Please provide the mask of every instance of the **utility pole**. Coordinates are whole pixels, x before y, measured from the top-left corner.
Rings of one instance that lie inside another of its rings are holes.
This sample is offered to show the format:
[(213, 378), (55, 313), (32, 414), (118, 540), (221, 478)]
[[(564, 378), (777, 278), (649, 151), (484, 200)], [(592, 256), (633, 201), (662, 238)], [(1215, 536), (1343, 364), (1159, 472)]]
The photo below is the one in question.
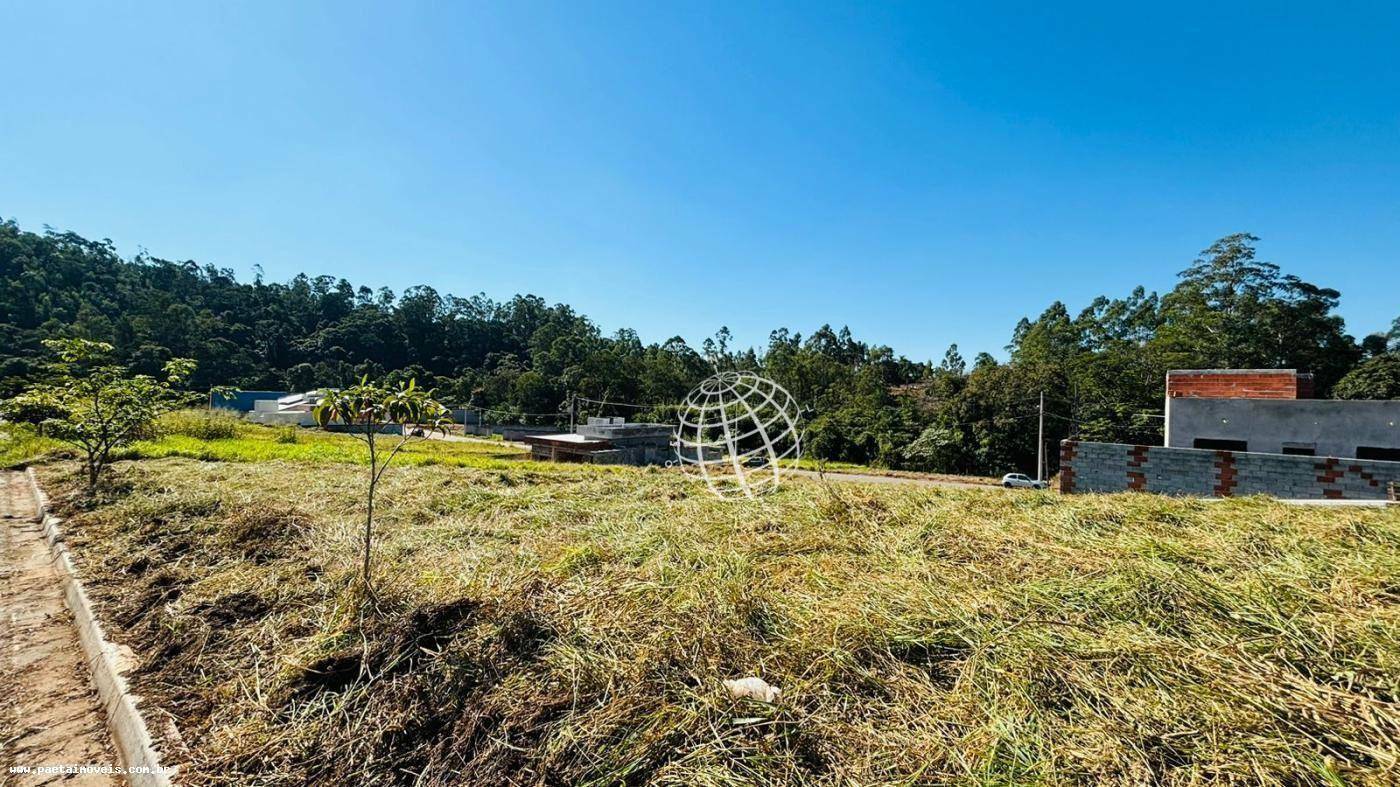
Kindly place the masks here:
[(569, 410), (570, 423), (569, 432), (573, 434), (576, 430), (576, 396), (570, 393)]
[(1076, 380), (1073, 384), (1072, 393), (1070, 425), (1070, 439), (1078, 439), (1079, 435), (1079, 427), (1078, 416), (1080, 399), (1078, 393), (1078, 385)]
[(1039, 419), (1037, 449), (1037, 481), (1043, 481), (1044, 459), (1044, 392), (1040, 392), (1039, 409)]

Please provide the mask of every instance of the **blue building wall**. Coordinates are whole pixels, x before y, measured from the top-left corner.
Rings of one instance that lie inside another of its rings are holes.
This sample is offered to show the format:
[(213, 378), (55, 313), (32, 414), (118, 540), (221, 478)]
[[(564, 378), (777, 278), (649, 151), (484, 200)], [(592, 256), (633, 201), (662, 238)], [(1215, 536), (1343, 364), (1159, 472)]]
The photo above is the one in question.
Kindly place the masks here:
[(210, 399), (210, 408), (217, 408), (228, 409), (243, 412), (249, 412), (253, 410), (255, 401), (275, 399), (289, 395), (286, 391), (246, 391), (238, 390), (227, 396), (211, 392)]

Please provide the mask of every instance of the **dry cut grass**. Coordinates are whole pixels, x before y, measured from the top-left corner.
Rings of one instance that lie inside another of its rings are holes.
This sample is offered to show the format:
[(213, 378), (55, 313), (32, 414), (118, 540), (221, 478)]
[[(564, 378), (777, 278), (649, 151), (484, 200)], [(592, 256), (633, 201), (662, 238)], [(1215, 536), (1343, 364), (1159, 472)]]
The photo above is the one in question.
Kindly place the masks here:
[[(180, 732), (170, 744), (190, 783), (611, 784), (1394, 784), (1400, 774), (1400, 510), (1297, 508), (1261, 500), (1208, 503), (1139, 496), (1085, 496), (797, 483), (756, 504), (725, 503), (673, 473), (506, 470), (428, 466), (398, 468), (386, 476), (377, 570), (381, 606), (367, 612), (354, 588), (360, 474), (337, 465), (210, 463), (176, 458), (118, 464), (105, 498), (84, 504), (69, 468), (44, 472), (69, 516), (70, 541), (115, 635), (142, 658), (135, 686)], [(727, 697), (722, 679), (758, 675), (784, 690), (777, 706)]]

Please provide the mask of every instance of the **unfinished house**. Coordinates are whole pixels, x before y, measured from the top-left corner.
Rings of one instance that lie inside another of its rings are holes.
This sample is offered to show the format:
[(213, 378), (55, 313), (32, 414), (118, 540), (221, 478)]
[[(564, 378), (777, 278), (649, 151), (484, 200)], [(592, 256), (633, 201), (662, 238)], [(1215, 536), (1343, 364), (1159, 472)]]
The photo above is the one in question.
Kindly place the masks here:
[(1167, 373), (1164, 446), (1132, 445), (1065, 440), (1061, 444), (1060, 491), (1066, 493), (1137, 491), (1216, 497), (1262, 494), (1291, 499), (1384, 500), (1400, 482), (1400, 401), (1314, 400), (1311, 375), (1284, 370), (1180, 370)]
[(544, 461), (634, 465), (664, 464), (674, 456), (671, 444), (672, 429), (668, 424), (628, 424), (623, 417), (612, 418), (589, 418), (572, 433), (525, 435), (520, 439), (530, 446), (533, 459)]
[(1341, 400), (1313, 399), (1313, 376), (1286, 370), (1182, 370), (1169, 372), (1166, 382), (1165, 418), (1165, 446), (1281, 454), (1400, 461), (1400, 400)]

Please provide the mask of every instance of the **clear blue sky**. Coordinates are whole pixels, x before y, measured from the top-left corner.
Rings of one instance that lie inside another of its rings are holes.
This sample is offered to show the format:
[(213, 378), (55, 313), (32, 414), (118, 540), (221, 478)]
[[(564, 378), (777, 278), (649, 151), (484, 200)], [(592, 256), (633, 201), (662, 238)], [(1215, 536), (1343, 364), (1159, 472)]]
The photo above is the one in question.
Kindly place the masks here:
[(948, 343), (1000, 353), (1016, 320), (1061, 299), (1075, 312), (1098, 294), (1125, 295), (1135, 283), (1165, 291), (1200, 248), (1234, 230), (1260, 234), (1262, 256), (1307, 279), (1343, 291), (1342, 312), (1357, 337), (1386, 327), (1400, 312), (1400, 12), (1394, 4), (1107, 4), (1060, 11), (1055, 4), (744, 4), (184, 3), (161, 5), (0, 2), (4, 109), (0, 113), (0, 215), (114, 240), (122, 252), (197, 260), (282, 280), (302, 271), (398, 289), (421, 282), (454, 294), (531, 292), (576, 306), (608, 331), (630, 325), (650, 342), (679, 334), (694, 342), (727, 324), (742, 344), (761, 343), (777, 325), (806, 333), (823, 323), (849, 324), (856, 335), (919, 359), (940, 357)]

